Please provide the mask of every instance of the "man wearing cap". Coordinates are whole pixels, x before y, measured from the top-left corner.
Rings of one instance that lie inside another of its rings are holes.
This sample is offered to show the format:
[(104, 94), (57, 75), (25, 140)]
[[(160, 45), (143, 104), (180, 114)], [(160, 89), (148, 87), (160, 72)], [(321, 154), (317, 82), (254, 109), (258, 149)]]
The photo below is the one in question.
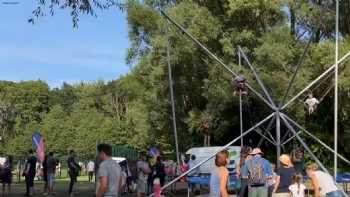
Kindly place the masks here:
[(262, 157), (263, 153), (260, 149), (261, 148), (254, 148), (250, 154), (252, 157), (250, 160), (246, 161), (242, 168), (242, 177), (248, 179), (249, 179), (249, 197), (265, 197), (268, 195), (267, 180), (267, 179), (271, 177), (273, 173), (272, 172), (271, 166), (268, 160), (267, 160)]

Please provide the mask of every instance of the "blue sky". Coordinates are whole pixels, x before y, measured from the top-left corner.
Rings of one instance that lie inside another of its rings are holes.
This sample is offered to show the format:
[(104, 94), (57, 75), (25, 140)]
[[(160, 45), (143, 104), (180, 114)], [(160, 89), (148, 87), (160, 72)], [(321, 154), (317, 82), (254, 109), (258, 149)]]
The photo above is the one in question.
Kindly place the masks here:
[(127, 23), (125, 14), (116, 9), (106, 11), (98, 13), (98, 17), (88, 16), (81, 16), (78, 29), (73, 29), (71, 19), (68, 12), (63, 10), (58, 10), (53, 17), (49, 16), (42, 18), (34, 25), (28, 23), (27, 21), (36, 5), (34, 0), (19, 0), (21, 3), (17, 5), (7, 5), (1, 4), (6, 0), (0, 0), (0, 80), (20, 81), (23, 80), (35, 80), (39, 79), (44, 80), (52, 87), (59, 87), (63, 82), (74, 83), (81, 81), (112, 80), (123, 74), (127, 73), (129, 69), (125, 62), (126, 52), (129, 45)]

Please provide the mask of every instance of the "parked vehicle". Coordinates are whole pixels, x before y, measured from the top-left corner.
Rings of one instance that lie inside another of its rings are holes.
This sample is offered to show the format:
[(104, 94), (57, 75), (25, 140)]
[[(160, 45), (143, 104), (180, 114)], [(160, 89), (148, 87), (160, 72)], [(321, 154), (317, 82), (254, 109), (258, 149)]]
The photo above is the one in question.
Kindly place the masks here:
[[(222, 148), (223, 147), (216, 146), (214, 147), (197, 147), (189, 149), (186, 153), (189, 157), (189, 158), (193, 155), (195, 155), (196, 159), (196, 163), (198, 163), (206, 159), (214, 154)], [(230, 162), (228, 166), (230, 173), (235, 173), (235, 169), (237, 164), (238, 164), (240, 156), (240, 152), (241, 148), (240, 146), (231, 146), (228, 148), (229, 154)], [(200, 174), (210, 174), (213, 168), (214, 170), (215, 166), (215, 157), (213, 157), (213, 158), (206, 162), (202, 165), (200, 166), (198, 171), (196, 171)]]

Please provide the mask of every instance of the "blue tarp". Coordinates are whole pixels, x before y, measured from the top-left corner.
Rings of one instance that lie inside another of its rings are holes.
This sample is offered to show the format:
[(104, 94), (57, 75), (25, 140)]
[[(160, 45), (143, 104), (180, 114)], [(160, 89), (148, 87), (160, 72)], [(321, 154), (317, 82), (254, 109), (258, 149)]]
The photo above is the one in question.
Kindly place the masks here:
[(337, 182), (340, 183), (350, 183), (350, 173), (339, 173), (337, 176)]

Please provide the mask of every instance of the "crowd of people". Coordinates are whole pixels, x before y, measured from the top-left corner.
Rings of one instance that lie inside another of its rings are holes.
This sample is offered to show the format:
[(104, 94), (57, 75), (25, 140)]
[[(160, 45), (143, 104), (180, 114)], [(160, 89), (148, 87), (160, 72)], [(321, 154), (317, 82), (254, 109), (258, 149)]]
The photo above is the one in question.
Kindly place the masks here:
[[(258, 148), (242, 147), (239, 162), (236, 169), (238, 196), (243, 197), (304, 197), (306, 188), (304, 183), (306, 175), (310, 178), (314, 192), (314, 196), (318, 197), (322, 196), (331, 197), (342, 197), (342, 193), (337, 187), (332, 176), (320, 170), (317, 164), (311, 164), (306, 167), (304, 172), (303, 154), (303, 150), (299, 149), (294, 150), (290, 155), (286, 154), (282, 154), (279, 158), (279, 165), (270, 162), (264, 157), (264, 153)], [(176, 173), (167, 169), (167, 163), (161, 156), (149, 157), (146, 154), (142, 155), (135, 165), (136, 176), (129, 171), (127, 162), (116, 162), (112, 157), (112, 147), (107, 144), (101, 144), (97, 146), (98, 154), (96, 163), (90, 160), (84, 167), (77, 162), (75, 152), (71, 149), (67, 160), (68, 174), (70, 179), (68, 189), (68, 196), (74, 196), (74, 186), (83, 167), (89, 178), (89, 182), (96, 181), (95, 188), (95, 193), (96, 197), (117, 197), (120, 192), (125, 191), (129, 192), (136, 190), (138, 197), (142, 197), (153, 193), (155, 197), (161, 197), (161, 187), (165, 184), (167, 176)], [(229, 152), (225, 150), (218, 153), (215, 158), (215, 167), (212, 171), (210, 177), (210, 183), (209, 187), (210, 191), (209, 197), (229, 197), (228, 186), (230, 177), (230, 173), (226, 166), (230, 163)], [(42, 162), (41, 175), (44, 182), (43, 195), (54, 195), (55, 178), (57, 173), (57, 167), (59, 163), (53, 152), (49, 152)], [(25, 178), (26, 190), (25, 196), (32, 196), (34, 193), (34, 180), (37, 175), (37, 166), (38, 160), (33, 150), (29, 150), (22, 174)], [(3, 184), (3, 194), (5, 193), (6, 185), (8, 185), (8, 193), (11, 189), (12, 175), (11, 171), (13, 162), (12, 157), (8, 156), (5, 161), (0, 166), (0, 178)], [(182, 171), (184, 172), (195, 167), (197, 163), (195, 155), (191, 155), (191, 158), (186, 161)], [(197, 169), (190, 172), (188, 176), (196, 176), (199, 174)], [(188, 184), (193, 192), (194, 185)]]
[[(263, 152), (258, 148), (243, 147), (241, 151), (241, 156), (239, 164), (237, 167), (237, 176), (240, 183), (240, 190), (238, 194), (241, 197), (249, 196), (250, 197), (304, 197), (306, 187), (304, 184), (304, 176), (294, 168), (292, 160), (290, 156), (286, 154), (282, 154), (279, 158), (280, 165), (279, 168), (275, 169), (275, 164), (270, 163), (267, 159), (263, 158)], [(343, 196), (342, 192), (338, 189), (332, 176), (320, 170), (317, 164), (311, 164), (306, 167), (306, 172), (311, 181), (315, 197), (325, 196), (328, 197), (341, 197)], [(229, 173), (226, 167), (229, 161), (229, 155), (227, 151), (222, 151), (216, 155), (215, 162), (216, 168), (211, 172), (210, 183), (210, 197), (227, 197), (229, 196), (227, 188)]]

